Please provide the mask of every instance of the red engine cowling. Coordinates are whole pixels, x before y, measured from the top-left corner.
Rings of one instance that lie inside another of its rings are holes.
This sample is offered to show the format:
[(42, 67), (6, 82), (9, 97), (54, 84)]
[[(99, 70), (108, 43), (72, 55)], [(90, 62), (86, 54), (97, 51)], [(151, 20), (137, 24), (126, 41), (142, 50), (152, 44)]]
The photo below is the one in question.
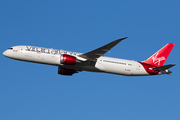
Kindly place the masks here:
[(78, 73), (76, 70), (63, 68), (58, 67), (58, 74), (62, 75), (66, 75), (71, 76), (75, 73)]
[(62, 54), (60, 57), (60, 63), (63, 64), (70, 65), (74, 65), (76, 62), (76, 57), (69, 55), (66, 54)]

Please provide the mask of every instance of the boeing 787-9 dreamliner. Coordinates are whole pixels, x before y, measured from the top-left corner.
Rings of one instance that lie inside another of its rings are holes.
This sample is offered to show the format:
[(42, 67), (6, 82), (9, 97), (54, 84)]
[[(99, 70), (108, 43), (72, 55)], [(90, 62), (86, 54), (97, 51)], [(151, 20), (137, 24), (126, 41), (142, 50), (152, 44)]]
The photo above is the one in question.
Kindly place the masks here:
[(123, 40), (127, 38), (126, 36), (125, 38), (119, 39), (109, 43), (101, 47), (86, 53), (81, 53), (66, 51), (61, 49), (61, 50), (45, 48), (25, 45), (26, 46), (15, 46), (8, 49), (2, 54), (5, 56), (14, 59), (24, 61), (38, 63), (51, 65), (58, 66), (58, 74), (62, 75), (66, 75), (70, 76), (81, 71), (99, 72), (115, 74), (119, 75), (132, 76), (144, 76), (153, 75), (168, 74), (173, 73), (167, 69), (172, 68), (175, 64), (164, 65), (165, 62), (167, 58), (175, 44), (176, 43), (169, 43), (162, 48), (146, 60), (141, 62), (116, 58), (108, 57), (103, 56), (103, 55), (116, 45)]

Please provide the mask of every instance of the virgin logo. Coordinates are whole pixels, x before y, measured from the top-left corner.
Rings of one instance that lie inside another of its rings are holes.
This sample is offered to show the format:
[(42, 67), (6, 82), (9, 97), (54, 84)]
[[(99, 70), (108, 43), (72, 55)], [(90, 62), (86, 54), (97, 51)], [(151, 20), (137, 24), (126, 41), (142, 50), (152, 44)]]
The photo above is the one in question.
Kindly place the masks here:
[(160, 63), (161, 61), (166, 60), (164, 56), (158, 58), (157, 55), (158, 57), (159, 53), (156, 53), (152, 58), (154, 64), (156, 64), (160, 65)]

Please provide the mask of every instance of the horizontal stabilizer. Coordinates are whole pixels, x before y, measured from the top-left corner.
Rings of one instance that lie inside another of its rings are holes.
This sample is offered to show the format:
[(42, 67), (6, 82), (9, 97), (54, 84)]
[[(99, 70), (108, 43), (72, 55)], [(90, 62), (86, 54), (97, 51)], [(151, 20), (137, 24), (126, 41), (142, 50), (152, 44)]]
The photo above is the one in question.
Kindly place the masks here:
[(159, 67), (153, 68), (152, 70), (160, 71), (164, 71), (176, 65), (174, 64), (168, 64), (170, 65), (166, 65)]

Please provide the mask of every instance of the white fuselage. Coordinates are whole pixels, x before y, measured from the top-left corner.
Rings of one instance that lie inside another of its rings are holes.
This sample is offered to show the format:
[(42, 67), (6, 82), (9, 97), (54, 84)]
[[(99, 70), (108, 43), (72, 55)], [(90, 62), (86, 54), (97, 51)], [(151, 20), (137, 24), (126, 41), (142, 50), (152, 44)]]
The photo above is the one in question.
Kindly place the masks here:
[(116, 74), (121, 75), (134, 76), (145, 75), (149, 75), (149, 73), (148, 73), (140, 62), (122, 59), (108, 57), (102, 56), (97, 59), (97, 61), (92, 62), (78, 62), (74, 65), (65, 65), (60, 63), (60, 56), (63, 54), (65, 54), (73, 56), (78, 57), (78, 55), (83, 54), (81, 53), (73, 52), (62, 50), (51, 49), (38, 47), (30, 46), (15, 46), (14, 45), (13, 50), (9, 49), (4, 52), (3, 55), (10, 58), (24, 61), (52, 65), (59, 66), (63, 68), (72, 69), (82, 71), (101, 72)]

